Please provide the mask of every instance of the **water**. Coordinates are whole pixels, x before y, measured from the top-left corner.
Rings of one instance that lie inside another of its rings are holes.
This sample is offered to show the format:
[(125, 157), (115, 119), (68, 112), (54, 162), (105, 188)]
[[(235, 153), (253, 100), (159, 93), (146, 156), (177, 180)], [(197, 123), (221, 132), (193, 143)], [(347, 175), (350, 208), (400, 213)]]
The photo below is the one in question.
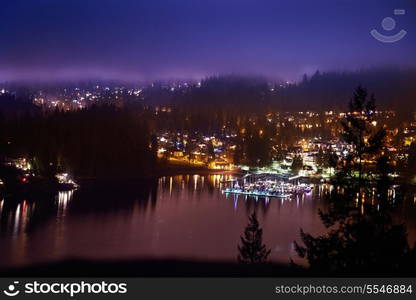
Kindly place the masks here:
[[(100, 185), (92, 187), (83, 186), (80, 190), (60, 192), (54, 199), (0, 200), (0, 267), (11, 267), (76, 258), (100, 260), (113, 260), (159, 258), (228, 261), (235, 261), (238, 253), (237, 247), (249, 216), (255, 209), (264, 233), (264, 241), (268, 247), (272, 249), (270, 259), (275, 262), (288, 263), (291, 258), (297, 260), (292, 241), (299, 240), (299, 231), (302, 227), (306, 233), (319, 234), (325, 231), (317, 214), (319, 208), (325, 208), (325, 203), (320, 196), (325, 186), (317, 186), (312, 193), (290, 199), (257, 199), (243, 196), (225, 195), (220, 192), (225, 180), (230, 179), (230, 175), (183, 175), (171, 177), (163, 177), (158, 180), (125, 186)], [(412, 200), (399, 209), (400, 220), (408, 221), (410, 231), (409, 239), (415, 241), (415, 204)]]

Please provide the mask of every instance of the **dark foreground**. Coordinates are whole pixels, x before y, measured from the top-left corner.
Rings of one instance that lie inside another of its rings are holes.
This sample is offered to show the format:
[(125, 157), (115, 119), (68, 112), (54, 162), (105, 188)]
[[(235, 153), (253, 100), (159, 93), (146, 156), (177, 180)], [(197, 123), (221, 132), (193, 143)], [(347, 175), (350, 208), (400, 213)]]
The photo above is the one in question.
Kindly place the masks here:
[(0, 270), (2, 277), (416, 277), (416, 270), (412, 269), (395, 272), (383, 272), (383, 270), (368, 270), (360, 272), (354, 272), (339, 274), (333, 274), (313, 272), (303, 268), (276, 264), (247, 265), (232, 263), (167, 260), (151, 260), (117, 261), (106, 262), (98, 261), (76, 260), (68, 260), (60, 262), (38, 265), (22, 268)]

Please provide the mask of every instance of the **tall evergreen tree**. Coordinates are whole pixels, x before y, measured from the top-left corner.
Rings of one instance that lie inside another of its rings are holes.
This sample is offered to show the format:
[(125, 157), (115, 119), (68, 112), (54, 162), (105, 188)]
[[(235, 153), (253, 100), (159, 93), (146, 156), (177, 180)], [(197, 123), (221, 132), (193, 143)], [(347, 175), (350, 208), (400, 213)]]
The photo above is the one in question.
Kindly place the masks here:
[(358, 172), (358, 185), (360, 194), (365, 182), (365, 176), (367, 173), (365, 169), (365, 159), (378, 154), (382, 149), (386, 133), (384, 127), (376, 128), (375, 125), (377, 124), (374, 118), (376, 109), (374, 95), (368, 96), (367, 90), (361, 86), (358, 86), (354, 93), (349, 105), (349, 111), (344, 122), (342, 122), (343, 131), (342, 138), (351, 147), (343, 170), (345, 175), (350, 178), (355, 176), (353, 172)]
[(259, 225), (255, 212), (249, 218), (249, 223), (245, 229), (244, 236), (241, 236), (241, 245), (238, 246), (239, 253), (238, 258), (238, 262), (246, 264), (255, 264), (262, 263), (266, 262), (271, 251), (270, 249), (268, 250), (262, 240), (262, 230)]
[[(405, 226), (401, 224), (395, 225), (390, 215), (391, 205), (386, 201), (387, 191), (390, 185), (389, 174), (391, 170), (388, 157), (380, 155), (382, 149), (385, 132), (383, 128), (378, 129), (373, 125), (375, 108), (374, 97), (368, 98), (366, 89), (358, 87), (350, 104), (350, 112), (343, 124), (344, 134), (344, 141), (350, 145), (350, 153), (347, 158), (340, 176), (335, 183), (337, 187), (328, 197), (329, 204), (328, 212), (319, 212), (324, 226), (328, 229), (328, 233), (315, 237), (301, 231), (302, 246), (295, 242), (295, 248), (299, 256), (307, 259), (310, 268), (316, 272), (342, 274), (360, 274), (364, 272), (374, 274), (381, 271), (386, 273), (403, 271), (411, 269), (410, 265), (414, 262), (414, 251), (408, 245)], [(369, 170), (365, 170), (365, 161), (369, 158), (377, 160), (376, 177), (367, 175)], [(376, 188), (376, 198), (378, 206), (365, 202), (366, 195), (370, 197)]]

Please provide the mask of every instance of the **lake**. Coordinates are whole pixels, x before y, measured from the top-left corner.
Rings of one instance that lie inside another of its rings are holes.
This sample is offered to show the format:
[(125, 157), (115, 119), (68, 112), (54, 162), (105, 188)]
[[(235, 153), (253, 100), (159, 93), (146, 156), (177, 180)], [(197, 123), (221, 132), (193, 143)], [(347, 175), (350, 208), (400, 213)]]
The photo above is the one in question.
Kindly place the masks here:
[[(318, 209), (326, 207), (321, 195), (330, 186), (324, 185), (316, 185), (312, 193), (295, 196), (289, 199), (270, 198), (266, 199), (223, 194), (221, 190), (232, 175), (183, 175), (163, 177), (155, 180), (120, 186), (116, 184), (100, 184), (84, 186), (74, 191), (59, 192), (55, 197), (43, 199), (4, 199), (0, 201), (0, 267), (12, 267), (76, 258), (100, 260), (151, 259), (165, 258), (171, 259), (227, 261), (235, 262), (238, 254), (237, 248), (250, 214), (255, 210), (263, 231), (264, 243), (271, 249), (270, 260), (281, 263), (288, 263), (291, 258), (301, 263), (294, 250), (293, 241), (300, 241), (299, 232), (302, 227), (305, 232), (316, 234), (326, 232), (318, 216)], [(409, 229), (409, 241), (415, 242), (416, 214), (415, 202), (408, 200), (395, 212), (396, 220), (407, 222)]]

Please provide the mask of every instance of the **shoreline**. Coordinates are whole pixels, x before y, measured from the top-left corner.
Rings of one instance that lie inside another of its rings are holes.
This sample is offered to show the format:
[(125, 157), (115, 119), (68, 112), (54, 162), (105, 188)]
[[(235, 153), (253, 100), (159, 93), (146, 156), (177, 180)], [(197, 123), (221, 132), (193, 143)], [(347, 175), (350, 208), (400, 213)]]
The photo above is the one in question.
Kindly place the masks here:
[(158, 169), (152, 174), (130, 177), (129, 176), (123, 177), (85, 177), (81, 176), (75, 177), (75, 181), (82, 187), (83, 184), (100, 183), (132, 183), (136, 181), (147, 181), (156, 180), (161, 177), (183, 175), (208, 175), (225, 174), (229, 175), (236, 174), (245, 174), (245, 172), (239, 169), (231, 170), (221, 170), (209, 169), (205, 167), (199, 167), (186, 166), (182, 167), (169, 167), (161, 169), (161, 168)]
[(165, 259), (110, 260), (106, 261), (95, 260), (67, 259), (61, 261), (37, 264), (22, 267), (8, 268), (1, 268), (2, 276), (17, 277), (131, 277), (233, 277), (290, 277), (294, 278), (305, 277), (372, 277), (376, 278), (389, 277), (393, 276), (407, 278), (416, 276), (416, 272), (410, 264), (408, 268), (393, 270), (387, 270), (380, 268), (340, 272), (324, 272), (314, 271), (303, 267), (286, 264), (280, 264), (271, 262), (262, 264), (241, 264), (234, 262), (185, 260), (171, 259)]

